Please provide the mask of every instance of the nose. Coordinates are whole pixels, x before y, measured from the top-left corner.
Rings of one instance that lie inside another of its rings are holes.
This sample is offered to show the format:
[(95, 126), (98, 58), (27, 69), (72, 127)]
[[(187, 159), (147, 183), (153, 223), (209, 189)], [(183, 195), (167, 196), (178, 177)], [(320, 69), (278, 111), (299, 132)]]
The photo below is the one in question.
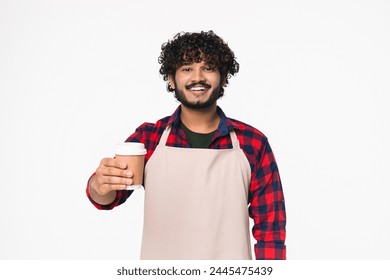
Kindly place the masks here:
[(192, 72), (192, 74), (193, 74), (191, 78), (192, 78), (192, 82), (194, 83), (195, 82), (205, 81), (205, 77), (203, 71), (204, 70), (200, 67), (195, 67)]

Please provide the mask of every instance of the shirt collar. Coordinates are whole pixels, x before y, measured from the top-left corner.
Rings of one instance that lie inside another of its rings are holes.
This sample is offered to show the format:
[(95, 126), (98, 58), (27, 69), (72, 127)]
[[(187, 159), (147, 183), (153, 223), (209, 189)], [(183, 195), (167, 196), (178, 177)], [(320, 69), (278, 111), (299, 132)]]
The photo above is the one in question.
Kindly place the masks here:
[[(230, 119), (228, 119), (222, 110), (218, 105), (217, 107), (217, 112), (221, 119), (217, 129), (218, 133), (216, 133), (220, 136), (224, 136), (228, 134), (230, 130), (233, 130), (233, 125)], [(169, 119), (167, 125), (171, 125), (177, 129), (180, 125), (180, 121), (181, 107), (180, 104), (173, 114)]]

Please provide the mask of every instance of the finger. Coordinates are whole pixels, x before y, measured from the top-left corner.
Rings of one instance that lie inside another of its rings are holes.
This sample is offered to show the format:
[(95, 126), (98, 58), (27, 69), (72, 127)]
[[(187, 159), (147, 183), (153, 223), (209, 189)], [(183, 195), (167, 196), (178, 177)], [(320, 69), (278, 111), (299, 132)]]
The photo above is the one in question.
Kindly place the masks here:
[(103, 185), (107, 184), (110, 185), (130, 185), (133, 183), (133, 179), (129, 178), (118, 177), (114, 176), (103, 176)]
[(100, 187), (97, 188), (101, 189), (103, 186), (112, 185), (129, 185), (133, 184), (133, 179), (131, 178), (125, 177), (111, 176), (107, 176), (103, 175), (99, 172), (96, 177), (96, 185)]
[(101, 162), (101, 166), (110, 167), (115, 167), (121, 169), (125, 169), (127, 168), (127, 164), (123, 160), (119, 160), (115, 158), (104, 158)]
[(110, 167), (108, 168), (102, 168), (101, 173), (105, 176), (112, 176), (128, 178), (132, 178), (133, 176), (133, 172), (129, 170), (125, 170), (119, 169), (115, 167)]
[(104, 184), (106, 185), (102, 185), (102, 189), (103, 189), (107, 190), (104, 192), (107, 193), (111, 191), (115, 191), (126, 190), (127, 185), (121, 184)]

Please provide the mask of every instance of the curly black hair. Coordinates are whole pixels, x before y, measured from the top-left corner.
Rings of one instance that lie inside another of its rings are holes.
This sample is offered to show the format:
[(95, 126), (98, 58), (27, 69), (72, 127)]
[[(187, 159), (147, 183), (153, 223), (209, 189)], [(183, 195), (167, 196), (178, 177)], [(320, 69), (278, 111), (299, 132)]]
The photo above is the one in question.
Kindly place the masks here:
[[(159, 72), (163, 77), (164, 81), (167, 81), (169, 75), (175, 75), (176, 69), (181, 66), (187, 64), (204, 61), (209, 65), (218, 69), (221, 75), (221, 83), (226, 80), (226, 84), (228, 83), (228, 79), (239, 71), (239, 65), (235, 58), (234, 53), (224, 41), (211, 30), (207, 32), (202, 31), (199, 33), (181, 32), (175, 35), (173, 39), (165, 43), (161, 47), (161, 53), (158, 59), (158, 61), (161, 65)], [(174, 91), (168, 84), (167, 91)], [(223, 94), (223, 88), (221, 88), (221, 97)]]

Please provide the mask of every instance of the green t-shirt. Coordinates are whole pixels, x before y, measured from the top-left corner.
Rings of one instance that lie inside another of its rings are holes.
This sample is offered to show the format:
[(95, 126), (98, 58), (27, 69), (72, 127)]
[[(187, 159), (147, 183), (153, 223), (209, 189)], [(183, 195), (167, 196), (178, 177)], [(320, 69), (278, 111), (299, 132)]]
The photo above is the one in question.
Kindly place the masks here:
[(182, 123), (180, 124), (183, 129), (190, 144), (192, 148), (208, 148), (211, 143), (212, 138), (215, 132), (215, 131), (206, 134), (202, 133), (197, 133), (190, 130)]

